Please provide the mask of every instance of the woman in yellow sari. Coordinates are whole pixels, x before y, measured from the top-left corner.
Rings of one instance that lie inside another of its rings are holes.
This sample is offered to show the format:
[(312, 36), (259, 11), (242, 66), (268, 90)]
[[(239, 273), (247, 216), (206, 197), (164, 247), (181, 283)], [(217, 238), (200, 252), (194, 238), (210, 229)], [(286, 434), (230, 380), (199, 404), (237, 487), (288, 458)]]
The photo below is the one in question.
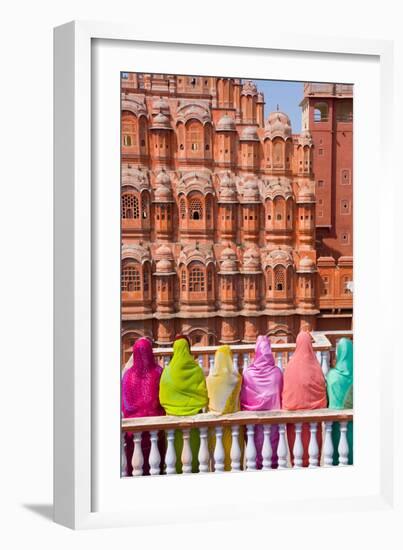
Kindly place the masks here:
[[(234, 371), (231, 348), (227, 345), (223, 345), (218, 348), (215, 354), (215, 360), (213, 369), (206, 379), (209, 402), (209, 411), (220, 414), (227, 414), (236, 412), (240, 410), (240, 394), (242, 378), (239, 373)], [(226, 426), (223, 430), (223, 443), (225, 455), (224, 464), (224, 468), (227, 472), (231, 470), (231, 461), (230, 454), (232, 438), (231, 428)], [(213, 453), (215, 445), (215, 437), (214, 433), (210, 433), (209, 438), (209, 444), (210, 452)]]
[[(188, 339), (180, 337), (174, 341), (172, 360), (163, 371), (160, 382), (159, 395), (159, 400), (167, 415), (182, 416), (192, 416), (202, 412), (203, 408), (207, 406), (208, 400), (205, 376), (200, 366), (191, 354)], [(192, 429), (190, 433), (190, 445), (192, 453), (192, 472), (198, 472), (198, 452), (200, 444), (200, 438), (198, 430)], [(178, 473), (182, 472), (181, 454), (183, 445), (183, 438), (181, 430), (176, 430), (174, 442), (177, 460), (176, 469)]]

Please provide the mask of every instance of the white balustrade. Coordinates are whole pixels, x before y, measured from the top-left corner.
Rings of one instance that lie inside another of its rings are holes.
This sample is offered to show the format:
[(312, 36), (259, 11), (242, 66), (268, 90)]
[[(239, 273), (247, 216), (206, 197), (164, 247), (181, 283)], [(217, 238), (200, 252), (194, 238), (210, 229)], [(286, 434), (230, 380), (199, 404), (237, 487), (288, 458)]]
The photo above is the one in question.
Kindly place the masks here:
[(132, 465), (133, 469), (132, 476), (141, 476), (143, 473), (143, 468), (144, 460), (141, 443), (141, 439), (142, 435), (141, 432), (136, 432), (133, 437), (134, 441), (134, 449), (132, 459)]
[(321, 351), (317, 351), (316, 354), (317, 361), (318, 361), (321, 366), (322, 364), (322, 353)]
[(283, 469), (287, 468), (287, 460), (288, 452), (286, 438), (286, 424), (279, 424), (279, 440), (277, 452), (278, 456), (278, 468)]
[(249, 365), (249, 355), (248, 353), (244, 353), (243, 356), (243, 371), (246, 371)]
[(239, 426), (233, 425), (232, 428), (232, 439), (230, 455), (231, 461), (231, 471), (240, 471), (241, 451), (239, 443)]
[(121, 438), (121, 476), (124, 477), (127, 475), (127, 469), (126, 448), (126, 442), (125, 435), (122, 431)]
[(317, 441), (317, 423), (313, 422), (310, 425), (310, 439), (308, 448), (309, 458), (309, 468), (316, 468), (318, 465), (319, 453), (319, 449)]
[(149, 458), (150, 474), (152, 475), (156, 475), (160, 474), (160, 466), (161, 458), (160, 453), (158, 447), (158, 432), (159, 431), (155, 430), (150, 432), (151, 446)]
[(326, 377), (330, 369), (330, 352), (326, 351), (325, 351), (323, 352), (322, 353), (322, 361), (321, 365), (323, 374), (326, 379)]
[(262, 448), (263, 470), (270, 470), (272, 465), (272, 449), (270, 437), (271, 431), (271, 426), (272, 425), (268, 424), (263, 426), (263, 444)]
[(234, 372), (238, 372), (238, 355), (239, 354), (235, 353), (233, 355), (233, 366)]
[(172, 430), (167, 430), (167, 448), (165, 456), (166, 474), (170, 475), (176, 473), (176, 454), (174, 444), (175, 430), (171, 429)]
[(203, 357), (205, 356), (201, 355), (198, 355), (198, 361), (199, 365), (203, 370)]
[(209, 471), (209, 460), (210, 458), (208, 446), (208, 428), (203, 427), (199, 429), (200, 435), (200, 445), (198, 455), (199, 466), (199, 470), (201, 473), (205, 473)]
[(302, 431), (302, 423), (295, 423), (295, 439), (293, 448), (294, 462), (294, 467), (298, 469), (303, 467), (303, 452), (304, 452), (301, 433)]
[(277, 355), (277, 367), (283, 372), (284, 372), (283, 363), (283, 356), (281, 352), (280, 351)]
[(190, 445), (190, 431), (191, 430), (187, 429), (182, 430), (183, 436), (183, 447), (181, 457), (182, 465), (182, 469), (183, 473), (188, 474), (186, 473), (191, 473), (192, 469), (192, 451)]
[(325, 422), (325, 431), (324, 448), (323, 452), (324, 456), (324, 466), (327, 467), (333, 466), (333, 460), (334, 448), (332, 438), (332, 430), (333, 422)]
[(348, 465), (348, 461), (349, 449), (347, 437), (347, 422), (342, 421), (340, 424), (340, 439), (338, 447), (339, 459), (339, 465), (344, 466)]
[(254, 439), (254, 425), (247, 425), (247, 433), (246, 456), (246, 468), (248, 471), (252, 471), (256, 470), (256, 449)]
[(222, 439), (223, 435), (223, 427), (217, 426), (215, 430), (216, 440), (214, 452), (214, 464), (215, 472), (220, 472), (224, 471), (224, 465), (225, 453)]
[(214, 355), (210, 355), (208, 356), (209, 366), (209, 374), (213, 373), (214, 367)]
[(169, 358), (168, 356), (164, 356), (163, 359), (163, 363), (164, 369), (169, 363)]

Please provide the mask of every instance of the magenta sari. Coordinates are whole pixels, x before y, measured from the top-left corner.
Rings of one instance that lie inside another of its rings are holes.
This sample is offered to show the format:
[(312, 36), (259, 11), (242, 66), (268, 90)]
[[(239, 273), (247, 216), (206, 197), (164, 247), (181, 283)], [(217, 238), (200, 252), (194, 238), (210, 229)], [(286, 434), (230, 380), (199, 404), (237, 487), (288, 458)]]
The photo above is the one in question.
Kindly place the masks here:
[[(162, 368), (156, 361), (153, 354), (151, 341), (146, 338), (141, 338), (135, 342), (133, 349), (133, 366), (129, 368), (124, 372), (122, 380), (122, 409), (123, 417), (127, 418), (165, 415), (165, 411), (161, 406), (159, 400), (159, 387)], [(151, 445), (149, 432), (143, 432), (142, 439), (142, 448), (144, 459), (143, 474), (149, 474), (149, 465), (148, 461)], [(127, 475), (132, 476), (132, 468), (131, 461), (134, 447), (132, 433), (125, 433), (125, 439), (126, 445), (125, 449), (127, 466)], [(161, 457), (163, 457), (163, 438), (159, 437), (159, 444)]]
[[(260, 335), (257, 340), (254, 360), (243, 375), (243, 382), (240, 396), (241, 404), (241, 410), (258, 411), (281, 409), (281, 398), (283, 386), (283, 375), (281, 370), (275, 365), (275, 361), (271, 349), (269, 337)], [(262, 469), (263, 426), (256, 424), (254, 437), (257, 455), (256, 460), (257, 469)], [(278, 465), (277, 449), (279, 437), (278, 426), (272, 424), (270, 437), (272, 449), (272, 467), (276, 468)]]

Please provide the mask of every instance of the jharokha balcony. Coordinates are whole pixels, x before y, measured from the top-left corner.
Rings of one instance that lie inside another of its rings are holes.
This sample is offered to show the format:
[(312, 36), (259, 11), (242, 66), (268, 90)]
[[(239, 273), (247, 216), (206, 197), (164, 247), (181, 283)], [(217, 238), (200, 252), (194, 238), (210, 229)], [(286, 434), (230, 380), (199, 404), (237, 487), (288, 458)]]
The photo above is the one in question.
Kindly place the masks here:
[[(126, 475), (125, 433), (129, 433), (133, 439), (132, 476), (141, 476), (146, 472), (152, 475), (169, 475), (178, 473), (178, 460), (183, 474), (192, 473), (194, 461), (190, 443), (191, 430), (197, 429), (200, 439), (200, 445), (197, 455), (198, 473), (257, 471), (257, 452), (254, 435), (258, 425), (263, 427), (263, 445), (261, 450), (262, 470), (297, 468), (303, 467), (304, 448), (302, 438), (303, 427), (308, 426), (310, 436), (308, 451), (310, 468), (345, 466), (349, 464), (349, 448), (347, 434), (348, 424), (353, 421), (353, 409), (327, 409), (289, 411), (285, 410), (257, 411), (243, 411), (221, 415), (205, 411), (193, 416), (163, 416), (122, 419), (122, 476)], [(353, 338), (352, 331), (333, 331), (329, 332), (312, 332), (313, 346), (325, 377), (335, 359), (335, 345), (341, 337)], [(254, 355), (254, 345), (232, 345), (234, 368), (242, 373), (247, 369)], [(192, 352), (206, 375), (213, 368), (216, 346), (193, 347)], [(295, 348), (295, 344), (273, 344), (272, 349), (278, 368), (285, 370)], [(162, 366), (166, 366), (172, 354), (172, 348), (160, 348), (153, 351)], [(224, 430), (231, 430), (230, 467), (225, 469)], [(182, 433), (182, 442), (180, 457), (176, 454), (174, 442), (176, 430)], [(147, 457), (143, 456), (142, 437), (144, 433), (149, 434), (150, 450)], [(273, 450), (270, 438), (271, 430), (278, 426), (278, 447)], [(334, 448), (332, 433), (334, 424), (338, 424), (340, 436), (338, 446)], [(287, 435), (289, 426), (294, 426), (295, 439), (290, 450)], [(320, 449), (317, 438), (318, 433), (322, 435), (322, 444)], [(162, 438), (165, 442), (162, 453), (160, 443)], [(273, 454), (277, 455), (276, 464), (273, 460)]]

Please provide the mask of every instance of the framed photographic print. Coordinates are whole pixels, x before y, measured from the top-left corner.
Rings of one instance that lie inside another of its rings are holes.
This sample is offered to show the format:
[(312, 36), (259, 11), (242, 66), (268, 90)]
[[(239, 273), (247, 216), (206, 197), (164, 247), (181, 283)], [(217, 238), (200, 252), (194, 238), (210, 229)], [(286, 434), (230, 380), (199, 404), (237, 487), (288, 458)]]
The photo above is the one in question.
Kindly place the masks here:
[[(380, 246), (393, 204), (393, 187), (384, 192), (392, 199), (378, 202), (376, 194), (381, 165), (387, 165), (389, 117), (379, 115), (390, 97), (391, 46), (386, 42), (273, 36), (260, 42), (245, 38), (234, 44), (209, 38), (210, 45), (140, 35), (128, 26), (72, 22), (55, 30), (55, 520), (74, 528), (183, 521), (251, 517), (270, 511), (286, 505), (291, 514), (303, 501), (307, 510), (325, 502), (330, 512), (343, 502), (354, 508), (375, 510), (391, 502), (393, 469), (388, 467), (393, 432), (379, 427), (393, 407), (378, 381), (382, 361), (393, 363), (392, 351), (381, 348), (376, 321), (389, 306), (384, 288), (394, 274), (382, 272), (382, 262), (393, 242)], [(220, 494), (219, 502), (212, 502), (211, 494)]]

